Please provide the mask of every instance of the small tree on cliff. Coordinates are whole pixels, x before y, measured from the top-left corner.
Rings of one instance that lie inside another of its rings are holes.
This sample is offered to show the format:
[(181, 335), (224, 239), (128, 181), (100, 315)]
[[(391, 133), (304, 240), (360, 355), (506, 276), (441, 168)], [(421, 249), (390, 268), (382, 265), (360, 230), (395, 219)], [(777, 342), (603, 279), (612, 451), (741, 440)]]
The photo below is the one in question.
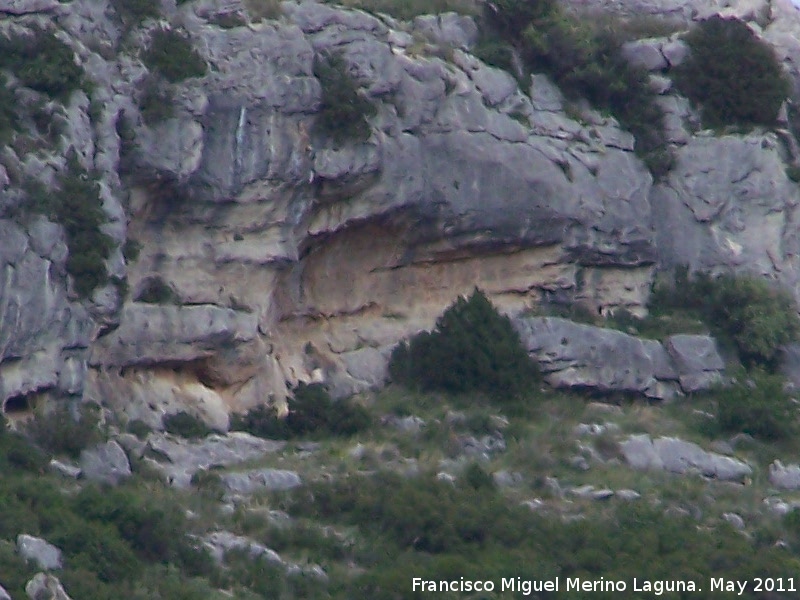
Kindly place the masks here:
[(461, 297), (439, 318), (433, 331), (420, 333), (407, 342), (401, 342), (393, 351), (389, 367), (393, 380), (406, 386), (426, 390), (441, 390), (456, 393), (479, 391), (498, 399), (521, 396), (535, 380), (536, 369), (521, 344), (520, 339), (508, 318), (500, 314), (482, 292), (476, 289), (469, 298)]

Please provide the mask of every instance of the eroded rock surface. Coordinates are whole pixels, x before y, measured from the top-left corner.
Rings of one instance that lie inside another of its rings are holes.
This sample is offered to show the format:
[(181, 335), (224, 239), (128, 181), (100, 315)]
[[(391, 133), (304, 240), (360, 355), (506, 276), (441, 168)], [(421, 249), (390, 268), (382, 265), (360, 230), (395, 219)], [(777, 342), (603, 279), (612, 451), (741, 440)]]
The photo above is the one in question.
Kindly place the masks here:
[(707, 336), (691, 335), (670, 336), (664, 345), (657, 341), (641, 339), (616, 330), (575, 323), (566, 319), (547, 317), (518, 318), (514, 322), (523, 345), (541, 370), (546, 381), (556, 387), (587, 389), (602, 393), (627, 392), (640, 394), (657, 399), (668, 399), (682, 392), (690, 392), (708, 388), (720, 380), (724, 364), (718, 353), (713, 339)]
[(740, 482), (752, 474), (752, 469), (748, 464), (737, 459), (706, 451), (696, 444), (675, 438), (661, 437), (654, 440), (647, 434), (631, 436), (619, 445), (626, 462), (633, 468), (639, 470), (663, 470), (677, 474), (698, 473), (703, 476), (721, 480)]
[[(428, 327), (457, 296), (480, 286), (501, 309), (514, 314), (543, 302), (581, 302), (601, 314), (621, 307), (642, 315), (655, 268), (687, 264), (696, 269), (748, 271), (771, 276), (798, 293), (797, 186), (784, 174), (791, 156), (775, 133), (715, 136), (699, 132), (691, 109), (660, 72), (652, 77), (667, 117), (668, 138), (676, 147), (677, 167), (657, 184), (634, 152), (635, 139), (612, 119), (585, 108), (567, 111), (561, 93), (540, 74), (523, 93), (512, 75), (486, 65), (469, 53), (477, 38), (474, 20), (451, 13), (407, 23), (307, 0), (282, 4), (282, 18), (230, 28), (219, 26), (225, 16), (249, 20), (241, 3), (188, 3), (164, 9), (164, 20), (185, 30), (210, 71), (173, 85), (174, 112), (161, 120), (145, 119), (140, 104), (150, 74), (135, 52), (119, 52), (123, 30), (106, 0), (74, 0), (68, 7), (45, 0), (0, 1), (1, 28), (54, 27), (94, 85), (91, 96), (77, 90), (59, 108), (65, 131), (52, 148), (19, 155), (11, 144), (0, 155), (0, 402), (25, 407), (39, 396), (81, 396), (108, 404), (126, 420), (138, 419), (157, 429), (165, 415), (186, 410), (222, 432), (228, 428), (228, 413), (283, 399), (296, 382), (324, 381), (338, 397), (385, 383), (387, 355), (397, 341)], [(69, 147), (84, 168), (98, 174), (107, 231), (115, 245), (106, 265), (111, 279), (85, 300), (70, 291), (64, 228), (43, 218), (12, 219), (25, 177), (53, 183), (64, 170)], [(314, 72), (315, 56), (338, 51), (363, 92), (375, 105), (369, 140), (334, 143), (316, 127), (324, 92)], [(628, 0), (615, 7), (674, 17), (683, 22), (720, 12), (752, 20), (788, 63), (800, 64), (800, 45), (790, 34), (797, 19), (784, 1), (743, 0), (722, 5), (702, 0)], [(625, 341), (653, 375), (602, 375), (600, 384), (665, 397), (663, 348)], [(680, 62), (686, 49), (674, 36), (635, 42), (628, 47), (629, 57), (655, 70)], [(716, 369), (679, 372), (676, 386), (688, 391), (706, 385)], [(156, 282), (165, 293), (158, 306), (139, 302)], [(141, 47), (155, 23), (147, 20), (129, 42)], [(126, 239), (142, 246), (137, 259), (123, 257)], [(577, 363), (564, 377), (581, 380)]]

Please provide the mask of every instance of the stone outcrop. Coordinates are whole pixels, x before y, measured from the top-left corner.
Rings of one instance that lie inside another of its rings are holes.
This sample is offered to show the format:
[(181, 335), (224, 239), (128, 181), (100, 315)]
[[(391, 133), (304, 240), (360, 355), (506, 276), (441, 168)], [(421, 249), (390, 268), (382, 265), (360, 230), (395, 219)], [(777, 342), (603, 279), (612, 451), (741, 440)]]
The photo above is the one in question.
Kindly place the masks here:
[(43, 573), (37, 573), (26, 585), (25, 590), (26, 594), (30, 600), (71, 600), (70, 596), (68, 596), (61, 583), (55, 576)]
[[(687, 264), (696, 269), (749, 271), (773, 277), (799, 294), (795, 212), (800, 191), (784, 174), (791, 156), (774, 133), (719, 136), (698, 132), (692, 111), (663, 74), (653, 75), (677, 157), (676, 168), (656, 184), (634, 152), (635, 140), (614, 121), (583, 106), (567, 110), (560, 92), (541, 74), (522, 92), (513, 76), (470, 55), (478, 36), (473, 18), (452, 14), (420, 17), (409, 23), (307, 0), (282, 4), (282, 18), (228, 28), (219, 26), (222, 13), (249, 21), (243, 4), (204, 2), (164, 7), (164, 21), (185, 30), (209, 68), (208, 75), (174, 84), (174, 114), (158, 122), (146, 121), (139, 106), (150, 73), (133, 52), (119, 53), (123, 31), (106, 0), (74, 0), (68, 7), (46, 0), (0, 1), (1, 29), (46, 26), (58, 29), (93, 84), (92, 98), (77, 90), (62, 106), (64, 131), (52, 147), (27, 154), (6, 146), (0, 155), (0, 395), (5, 410), (29, 408), (40, 397), (81, 396), (110, 405), (123, 421), (141, 420), (158, 430), (165, 415), (185, 410), (222, 432), (228, 429), (228, 414), (268, 402), (280, 402), (297, 382), (321, 381), (339, 397), (385, 383), (388, 353), (398, 340), (429, 327), (454, 298), (480, 286), (501, 309), (514, 314), (543, 302), (580, 302), (603, 315), (620, 307), (642, 315), (655, 269)], [(67, 246), (63, 227), (44, 218), (11, 218), (23, 197), (19, 182), (32, 177), (51, 184), (64, 170), (70, 146), (84, 168), (98, 174), (107, 232), (116, 244), (106, 264), (111, 280), (86, 300), (75, 296), (66, 273)], [(338, 51), (365, 96), (375, 105), (369, 140), (334, 143), (316, 127), (324, 92), (314, 72), (315, 56)], [(788, 35), (795, 18), (781, 0), (732, 2), (725, 9), (704, 0), (628, 0), (614, 5), (689, 21), (717, 11), (755, 20), (788, 63), (800, 54), (800, 45)], [(623, 378), (622, 387), (662, 398), (666, 388), (698, 389), (714, 379), (716, 368), (661, 372), (680, 360), (648, 343), (625, 342), (653, 374)], [(630, 59), (656, 70), (679, 63), (686, 49), (675, 37), (637, 41), (626, 48)], [(159, 306), (139, 302), (156, 281), (170, 293)], [(155, 23), (147, 20), (128, 42), (142, 46)], [(137, 260), (122, 257), (126, 239), (142, 246)]]
[(514, 320), (523, 345), (541, 370), (546, 381), (553, 386), (589, 390), (601, 393), (624, 392), (640, 394), (657, 399), (668, 399), (682, 392), (692, 392), (707, 388), (720, 381), (724, 364), (711, 337), (696, 335), (679, 335), (668, 337), (664, 345), (657, 341), (641, 339), (616, 330), (575, 323), (566, 319), (547, 317), (530, 317)]
[(706, 451), (696, 444), (675, 438), (661, 437), (654, 440), (647, 434), (631, 436), (620, 444), (620, 449), (626, 462), (633, 468), (639, 470), (662, 470), (678, 474), (697, 473), (706, 477), (727, 481), (742, 482), (752, 474), (752, 468), (746, 463), (734, 458)]
[(40, 569), (49, 570), (58, 570), (62, 568), (62, 554), (59, 549), (41, 538), (25, 534), (21, 534), (17, 536), (16, 543), (17, 552), (24, 560), (32, 562)]
[(769, 467), (769, 478), (770, 484), (780, 489), (793, 490), (800, 489), (800, 465), (795, 464), (785, 465), (779, 460), (775, 460)]
[(150, 464), (162, 473), (171, 485), (182, 488), (189, 487), (193, 475), (200, 470), (205, 470), (215, 467), (222, 467), (257, 459), (280, 450), (286, 445), (282, 442), (261, 439), (242, 432), (232, 432), (224, 436), (213, 434), (202, 440), (194, 441), (185, 441), (166, 434), (151, 434), (142, 452)]
[(114, 439), (84, 450), (80, 454), (80, 468), (82, 476), (91, 481), (96, 481), (112, 485), (116, 485), (132, 475), (129, 459), (123, 449)]

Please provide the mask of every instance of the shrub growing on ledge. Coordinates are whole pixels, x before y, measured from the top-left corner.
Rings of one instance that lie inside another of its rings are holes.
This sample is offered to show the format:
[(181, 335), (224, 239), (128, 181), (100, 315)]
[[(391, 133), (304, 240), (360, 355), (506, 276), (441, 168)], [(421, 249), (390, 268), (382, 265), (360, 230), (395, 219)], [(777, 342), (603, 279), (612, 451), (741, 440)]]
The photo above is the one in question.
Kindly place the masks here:
[(780, 64), (771, 47), (756, 36), (747, 25), (736, 19), (725, 19), (717, 16), (706, 20), (695, 27), (684, 39), (692, 51), (684, 63), (675, 69), (675, 81), (682, 93), (702, 107), (703, 120), (707, 126), (717, 128), (729, 125), (748, 126), (757, 125), (774, 126), (780, 106), (788, 95), (790, 86)]
[(440, 390), (456, 393), (479, 391), (498, 399), (521, 396), (535, 380), (536, 369), (522, 346), (518, 335), (507, 317), (500, 315), (483, 293), (476, 289), (469, 298), (461, 297), (439, 318), (433, 331), (420, 333), (408, 342), (402, 342), (393, 351), (389, 366), (391, 376), (397, 383), (425, 390)]
[(152, 33), (147, 47), (142, 56), (142, 60), (149, 69), (156, 71), (169, 81), (175, 83), (194, 77), (201, 77), (207, 73), (207, 64), (193, 47), (187, 35), (172, 29), (162, 28), (157, 28)]
[(747, 366), (759, 366), (773, 370), (777, 365), (782, 346), (796, 340), (800, 334), (800, 320), (794, 300), (788, 293), (772, 286), (764, 279), (748, 276), (725, 275), (715, 278), (702, 274), (690, 277), (685, 268), (677, 272), (674, 287), (657, 287), (651, 302), (654, 313), (677, 309), (693, 311), (705, 320), (721, 335), (730, 339), (735, 346), (743, 363)]
[(316, 120), (316, 129), (322, 134), (332, 138), (337, 145), (348, 141), (363, 142), (370, 138), (371, 130), (367, 118), (375, 114), (376, 109), (370, 101), (359, 93), (358, 84), (348, 71), (346, 62), (340, 53), (319, 55), (315, 60), (314, 73), (320, 82), (322, 90), (322, 104)]
[(10, 69), (24, 86), (54, 97), (64, 97), (76, 89), (80, 88), (83, 81), (83, 70), (76, 64), (73, 50), (51, 32), (36, 28), (31, 35), (17, 35), (7, 38), (0, 35), (0, 68)]

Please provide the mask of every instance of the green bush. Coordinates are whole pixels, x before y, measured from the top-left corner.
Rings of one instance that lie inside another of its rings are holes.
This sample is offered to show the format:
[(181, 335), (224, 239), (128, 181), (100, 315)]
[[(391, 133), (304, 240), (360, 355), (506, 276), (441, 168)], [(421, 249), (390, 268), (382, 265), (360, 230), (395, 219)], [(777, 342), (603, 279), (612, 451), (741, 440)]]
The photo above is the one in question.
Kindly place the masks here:
[(779, 375), (769, 374), (759, 369), (754, 369), (748, 373), (741, 372), (737, 374), (736, 382), (733, 386), (718, 390), (715, 395), (718, 399), (716, 423), (719, 431), (729, 433), (747, 433), (756, 437), (771, 441), (789, 439), (798, 434), (798, 421), (797, 408), (794, 403), (784, 391), (784, 378)]
[(522, 396), (535, 381), (536, 369), (522, 346), (518, 335), (507, 317), (500, 315), (483, 293), (477, 289), (468, 299), (461, 297), (438, 319), (434, 331), (420, 333), (408, 342), (402, 342), (393, 351), (389, 365), (390, 374), (395, 381), (408, 387), (457, 393), (479, 391), (498, 399)]
[(163, 418), (163, 426), (168, 433), (190, 439), (204, 438), (214, 432), (200, 419), (184, 411), (168, 415)]
[(147, 77), (141, 85), (141, 94), (139, 98), (139, 105), (143, 120), (148, 126), (152, 126), (174, 117), (174, 99), (170, 87), (157, 77)]
[(0, 35), (0, 69), (9, 69), (25, 86), (53, 97), (63, 99), (73, 91), (80, 88), (83, 82), (83, 70), (76, 64), (74, 51), (51, 32), (37, 28), (29, 35), (17, 35), (7, 38)]
[(684, 38), (692, 51), (688, 58), (675, 71), (675, 81), (680, 91), (691, 100), (701, 106), (704, 123), (708, 126), (716, 128), (732, 125), (741, 126), (763, 125), (774, 126), (781, 105), (788, 95), (790, 86), (780, 64), (771, 47), (757, 37), (745, 23), (733, 18), (727, 19), (717, 16), (701, 22)]
[(367, 119), (376, 113), (375, 106), (359, 92), (358, 83), (350, 74), (343, 56), (338, 52), (315, 57), (314, 74), (319, 79), (322, 90), (322, 104), (317, 115), (316, 128), (321, 134), (330, 137), (337, 144), (342, 144), (348, 141), (362, 142), (368, 140), (371, 134), (371, 128)]
[(137, 295), (135, 300), (139, 302), (154, 304), (180, 304), (180, 299), (172, 287), (167, 284), (161, 277), (155, 276), (145, 280), (144, 285)]
[(284, 418), (278, 417), (274, 409), (266, 406), (256, 407), (244, 415), (235, 417), (231, 424), (232, 429), (246, 431), (259, 437), (279, 439), (308, 436), (349, 436), (369, 428), (371, 424), (371, 416), (363, 406), (347, 401), (334, 402), (322, 385), (300, 383), (293, 392), (293, 397), (288, 400), (288, 415)]
[(690, 277), (686, 268), (677, 270), (674, 285), (657, 286), (651, 299), (651, 310), (656, 314), (677, 310), (688, 310), (701, 317), (711, 325), (714, 333), (732, 342), (745, 366), (760, 366), (772, 370), (777, 366), (782, 346), (796, 340), (800, 332), (800, 320), (794, 300), (788, 293), (772, 286), (766, 280), (749, 276), (724, 275), (714, 278), (701, 273)]
[(53, 454), (65, 454), (76, 459), (80, 455), (81, 451), (100, 441), (102, 437), (98, 422), (98, 417), (96, 409), (87, 405), (82, 406), (77, 420), (68, 406), (62, 404), (50, 412), (40, 411), (26, 424), (26, 432), (32, 439), (36, 443), (45, 450)]
[(206, 63), (193, 47), (187, 34), (172, 29), (158, 28), (152, 31), (148, 45), (142, 55), (142, 60), (150, 70), (158, 72), (168, 81), (172, 83), (177, 83), (189, 78), (205, 76), (207, 69)]

